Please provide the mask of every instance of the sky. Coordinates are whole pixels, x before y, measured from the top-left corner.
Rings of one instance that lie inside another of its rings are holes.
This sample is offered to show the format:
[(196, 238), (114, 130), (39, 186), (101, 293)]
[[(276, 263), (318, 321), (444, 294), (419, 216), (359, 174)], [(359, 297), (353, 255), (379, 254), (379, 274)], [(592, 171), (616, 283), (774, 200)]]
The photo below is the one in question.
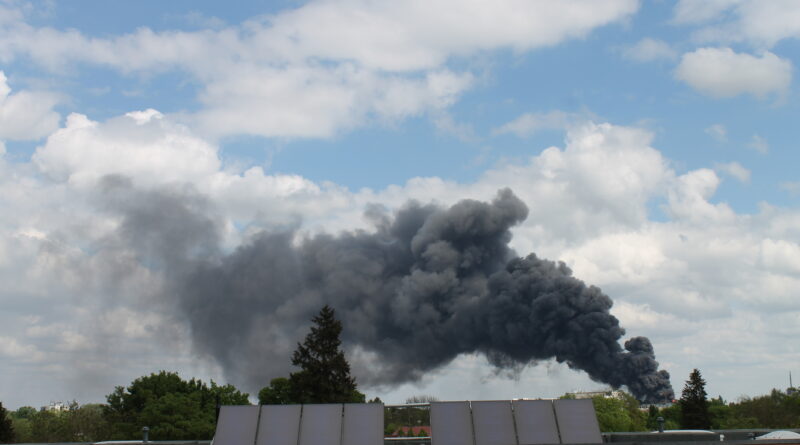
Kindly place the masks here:
[[(299, 237), (374, 229), (367, 211), (377, 205), (391, 213), (410, 200), (447, 206), (464, 199), (489, 201), (506, 186), (528, 206), (528, 218), (512, 229), (515, 252), (564, 262), (580, 280), (598, 287), (615, 301), (611, 311), (630, 336), (647, 336), (678, 394), (693, 367), (702, 371), (710, 395), (732, 400), (788, 386), (790, 371), (800, 372), (800, 303), (800, 189), (797, 118), (800, 114), (796, 65), (800, 63), (800, 2), (793, 0), (634, 1), (630, 0), (492, 1), (242, 1), (38, 2), (0, 1), (0, 400), (9, 408), (60, 401), (99, 402), (117, 386), (161, 369), (238, 386), (257, 393), (196, 347), (188, 324), (170, 301), (168, 268), (146, 253), (160, 246), (129, 246), (120, 234), (149, 228), (130, 227), (119, 211), (127, 197), (108, 197), (108, 181), (121, 181), (135, 190), (186, 195), (217, 223), (221, 256), (235, 251), (262, 231), (294, 229)], [(444, 400), (555, 397), (567, 391), (604, 388), (581, 371), (547, 359), (510, 372), (494, 369), (481, 354), (465, 354), (415, 382), (360, 388), (369, 396), (398, 404), (411, 395), (430, 394)]]

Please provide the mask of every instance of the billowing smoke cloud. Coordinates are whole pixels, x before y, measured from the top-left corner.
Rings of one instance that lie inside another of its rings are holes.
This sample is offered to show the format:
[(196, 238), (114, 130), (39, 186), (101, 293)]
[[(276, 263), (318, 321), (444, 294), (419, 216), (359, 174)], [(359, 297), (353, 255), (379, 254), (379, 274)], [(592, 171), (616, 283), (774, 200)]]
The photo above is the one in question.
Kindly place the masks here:
[(105, 180), (106, 195), (124, 217), (120, 236), (139, 248), (144, 246), (158, 257), (169, 284), (165, 294), (181, 320), (189, 324), (196, 349), (219, 362), (233, 381), (245, 382), (255, 389), (290, 371), (290, 353), (307, 332), (309, 320), (325, 303), (333, 307), (344, 324), (343, 339), (362, 384), (393, 384), (411, 381), (448, 363), (462, 353), (480, 352), (499, 368), (523, 366), (537, 360), (553, 358), (585, 372), (593, 379), (617, 387), (625, 385), (640, 400), (652, 402), (674, 397), (667, 371), (659, 370), (650, 340), (637, 336), (620, 345), (624, 330), (609, 312), (613, 302), (597, 288), (575, 279), (566, 265), (537, 258), (534, 254), (520, 258), (509, 248), (510, 228), (527, 218), (529, 209), (509, 189), (501, 190), (491, 203), (465, 200), (447, 208), (410, 202), (391, 215), (375, 206), (367, 211), (375, 230), (300, 238), (294, 230), (263, 232), (228, 255), (216, 253), (219, 225), (199, 198), (191, 193), (137, 192), (118, 178)]

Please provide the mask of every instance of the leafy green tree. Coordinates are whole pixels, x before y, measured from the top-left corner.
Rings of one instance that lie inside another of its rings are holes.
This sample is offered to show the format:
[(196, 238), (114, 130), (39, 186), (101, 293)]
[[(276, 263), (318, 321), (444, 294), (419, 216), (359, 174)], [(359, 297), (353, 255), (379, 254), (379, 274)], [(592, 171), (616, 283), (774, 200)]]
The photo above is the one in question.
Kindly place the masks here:
[(66, 417), (52, 411), (40, 411), (37, 415), (31, 418), (31, 429), (33, 441), (49, 443), (65, 441), (69, 436), (66, 424)]
[(299, 344), (292, 357), (292, 364), (302, 369), (289, 375), (290, 385), (292, 392), (292, 399), (301, 403), (330, 403), (365, 402), (365, 395), (357, 391), (355, 380), (350, 374), (350, 367), (345, 358), (344, 352), (340, 349), (341, 342), (340, 337), (342, 326), (341, 322), (335, 318), (334, 310), (326, 304), (321, 310), (319, 314), (312, 319), (314, 324), (302, 344)]
[(784, 392), (773, 388), (770, 394), (752, 398), (744, 397), (737, 402), (728, 405), (731, 411), (727, 421), (726, 428), (768, 428), (772, 429), (785, 428), (800, 428), (800, 394), (794, 391)]
[(681, 427), (687, 429), (709, 429), (711, 425), (707, 395), (705, 388), (706, 383), (698, 369), (694, 369), (687, 380), (683, 389), (681, 398), (679, 402), (681, 417)]
[(413, 395), (415, 396), (408, 397), (405, 402), (407, 404), (436, 402), (440, 400), (436, 397), (431, 395)]
[(13, 426), (12, 420), (7, 410), (3, 406), (1, 401), (0, 403), (0, 443), (13, 443), (15, 440), (15, 434)]
[(592, 399), (601, 431), (606, 432), (621, 432), (646, 431), (646, 419), (644, 413), (639, 410), (639, 402), (632, 396), (623, 392), (622, 398), (597, 396)]
[(665, 429), (670, 430), (679, 429), (681, 426), (681, 411), (679, 403), (677, 403), (667, 407), (660, 409), (660, 414), (665, 420)]
[(21, 419), (29, 419), (39, 411), (33, 407), (29, 406), (24, 406), (17, 409), (13, 414), (14, 417)]
[(110, 427), (104, 416), (104, 409), (103, 405), (97, 404), (87, 404), (79, 406), (74, 402), (74, 408), (64, 414), (66, 426), (69, 436), (65, 441), (76, 442), (95, 442), (105, 440), (110, 436)]
[(289, 379), (284, 377), (279, 377), (271, 380), (270, 385), (261, 389), (258, 395), (260, 405), (287, 404), (295, 403), (293, 397), (293, 393)]
[(210, 386), (197, 379), (186, 381), (180, 378), (177, 373), (162, 371), (135, 379), (127, 388), (118, 387), (108, 396), (104, 414), (110, 426), (112, 439), (132, 439), (141, 437), (141, 428), (147, 425), (150, 429), (150, 439), (155, 440), (202, 440), (212, 438), (215, 429), (217, 404), (249, 404), (248, 395), (237, 390), (231, 385), (219, 386), (212, 381)]

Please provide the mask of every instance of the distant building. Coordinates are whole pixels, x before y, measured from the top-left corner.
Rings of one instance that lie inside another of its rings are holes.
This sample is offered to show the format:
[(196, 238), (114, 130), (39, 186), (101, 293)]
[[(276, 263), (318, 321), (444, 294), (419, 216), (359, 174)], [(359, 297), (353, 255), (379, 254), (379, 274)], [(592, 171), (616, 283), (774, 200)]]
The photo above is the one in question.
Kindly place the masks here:
[(49, 405), (43, 406), (40, 409), (40, 411), (45, 412), (45, 411), (49, 412), (60, 413), (68, 411), (71, 409), (69, 405), (62, 402), (55, 402), (51, 401)]
[(410, 437), (431, 436), (431, 426), (401, 426), (394, 432), (388, 437)]
[(623, 391), (617, 390), (607, 389), (609, 390), (595, 391), (579, 391), (568, 393), (567, 392), (567, 396), (572, 397), (576, 399), (585, 399), (597, 397), (610, 398), (619, 399), (623, 399)]

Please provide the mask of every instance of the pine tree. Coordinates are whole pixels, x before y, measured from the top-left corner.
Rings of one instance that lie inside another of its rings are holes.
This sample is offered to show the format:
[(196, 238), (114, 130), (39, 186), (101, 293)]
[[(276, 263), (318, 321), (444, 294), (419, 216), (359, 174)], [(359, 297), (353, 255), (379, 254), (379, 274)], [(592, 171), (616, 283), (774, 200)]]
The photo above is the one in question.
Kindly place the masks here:
[(711, 424), (710, 419), (705, 383), (698, 369), (694, 369), (685, 384), (679, 404), (681, 415), (681, 427), (687, 429), (709, 429)]
[(334, 310), (327, 305), (322, 308), (319, 314), (312, 319), (313, 325), (310, 332), (294, 353), (292, 359), (292, 364), (302, 369), (290, 375), (290, 382), (294, 400), (301, 403), (331, 403), (364, 402), (364, 395), (357, 391), (355, 380), (350, 374), (350, 367), (344, 356), (344, 352), (340, 349), (341, 341), (339, 337), (342, 331), (342, 323), (335, 318)]
[(1, 401), (0, 403), (0, 443), (13, 443), (15, 440), (15, 433), (13, 428), (12, 421), (7, 410), (3, 406)]

